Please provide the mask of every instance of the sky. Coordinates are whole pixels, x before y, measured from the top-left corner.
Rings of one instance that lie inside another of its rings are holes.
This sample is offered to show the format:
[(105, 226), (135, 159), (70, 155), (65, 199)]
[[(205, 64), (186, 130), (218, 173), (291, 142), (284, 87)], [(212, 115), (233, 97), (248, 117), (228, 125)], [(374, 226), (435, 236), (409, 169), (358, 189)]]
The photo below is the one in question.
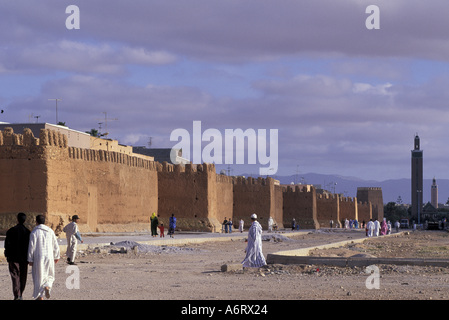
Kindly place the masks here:
[[(419, 134), (424, 155), (424, 178), (449, 179), (448, 121), (449, 115), (449, 2), (445, 0), (372, 0), (187, 0), (181, 1), (159, 0), (102, 0), (88, 1), (42, 0), (38, 2), (0, 0), (0, 109), (0, 121), (12, 123), (37, 122), (56, 123), (56, 99), (60, 99), (57, 119), (73, 129), (83, 131), (97, 129), (123, 144), (159, 148), (172, 148), (184, 139), (172, 140), (171, 135), (178, 129), (190, 133), (192, 152), (195, 145), (193, 123), (201, 123), (201, 132), (215, 132), (213, 142), (204, 138), (199, 150), (222, 144), (221, 153), (214, 149), (217, 171), (229, 168), (232, 174), (258, 174), (263, 166), (277, 176), (311, 173), (334, 174), (378, 181), (410, 177), (414, 134)], [(258, 150), (256, 164), (247, 158), (240, 165), (225, 159), (240, 151), (224, 148), (226, 129), (266, 131), (265, 144), (269, 147), (264, 151), (260, 143), (244, 147)], [(378, 29), (367, 28), (367, 21), (378, 22)], [(366, 9), (371, 5), (378, 6), (378, 16)], [(270, 156), (272, 162), (263, 164), (260, 154)], [(78, 6), (79, 12), (65, 10), (72, 5)], [(278, 136), (270, 140), (269, 133), (275, 130)], [(80, 28), (67, 28), (78, 21)]]

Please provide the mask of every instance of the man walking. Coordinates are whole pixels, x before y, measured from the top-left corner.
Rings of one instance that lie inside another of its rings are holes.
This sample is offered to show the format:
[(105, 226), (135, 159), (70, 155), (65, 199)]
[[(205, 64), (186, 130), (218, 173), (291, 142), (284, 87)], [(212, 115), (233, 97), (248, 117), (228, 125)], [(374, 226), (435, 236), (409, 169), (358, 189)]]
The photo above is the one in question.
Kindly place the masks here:
[(367, 229), (367, 236), (369, 237), (373, 237), (374, 225), (374, 223), (371, 218), (370, 220), (367, 224), (366, 231)]
[(70, 223), (63, 228), (63, 230), (66, 234), (67, 244), (67, 263), (71, 265), (75, 265), (75, 261), (77, 250), (78, 241), (82, 242), (83, 244), (83, 241), (80, 235), (78, 227), (78, 223), (80, 219), (78, 215), (74, 215), (73, 214), (71, 223)]
[(36, 218), (36, 226), (31, 233), (28, 251), (28, 261), (30, 266), (32, 266), (32, 274), (34, 285), (33, 297), (38, 300), (43, 300), (44, 294), (47, 299), (50, 298), (50, 293), (55, 277), (55, 263), (57, 263), (60, 257), (60, 252), (56, 237), (52, 229), (45, 225), (45, 217), (39, 214)]
[(174, 239), (174, 233), (176, 226), (176, 221), (177, 221), (175, 216), (174, 215), (173, 213), (172, 215), (169, 219), (169, 229), (168, 233), (172, 239), (173, 237)]
[(380, 224), (378, 220), (377, 221), (377, 217), (374, 222), (374, 236), (377, 236), (375, 237), (379, 236)]
[(7, 259), (9, 266), (9, 270), (12, 282), (12, 288), (15, 301), (16, 300), (22, 300), (22, 296), (25, 289), (27, 278), (28, 266), (27, 257), (30, 234), (30, 230), (24, 226), (26, 219), (26, 214), (21, 212), (17, 216), (18, 224), (7, 231), (4, 246), (4, 254)]
[(262, 228), (260, 224), (257, 220), (257, 215), (252, 213), (251, 217), (252, 223), (249, 229), (248, 234), (248, 241), (246, 251), (246, 258), (242, 261), (243, 267), (255, 267), (257, 268), (266, 265), (266, 261), (263, 255), (262, 250)]

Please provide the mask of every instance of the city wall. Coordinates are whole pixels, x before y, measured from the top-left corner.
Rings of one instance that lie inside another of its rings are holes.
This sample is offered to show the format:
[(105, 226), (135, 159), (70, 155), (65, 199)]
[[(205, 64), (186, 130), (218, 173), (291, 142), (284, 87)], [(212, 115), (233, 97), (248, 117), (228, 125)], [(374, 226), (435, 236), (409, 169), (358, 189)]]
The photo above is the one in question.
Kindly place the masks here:
[(293, 219), (298, 223), (301, 229), (319, 229), (320, 225), (317, 218), (317, 199), (315, 187), (303, 187), (295, 186), (295, 188), (288, 186), (283, 194), (283, 214), (284, 226), (291, 228)]
[(378, 219), (378, 221), (382, 221), (384, 216), (383, 198), (382, 193), (382, 189), (378, 187), (357, 187), (357, 197), (358, 201), (367, 202), (371, 202), (372, 206), (372, 219)]
[[(219, 220), (221, 216), (217, 214), (217, 191), (215, 171), (215, 166), (210, 164), (201, 164), (173, 165), (165, 162), (159, 167), (158, 174), (158, 213), (162, 222), (168, 227), (168, 219), (173, 213), (177, 218), (177, 229), (182, 230), (217, 231), (221, 229)], [(225, 205), (224, 201), (220, 201), (221, 209)], [(225, 188), (220, 183), (220, 191)]]
[[(26, 129), (21, 133), (14, 133), (11, 128), (0, 132), (0, 232), (4, 233), (9, 227), (15, 225), (17, 213), (22, 211), (33, 217), (38, 214), (45, 214), (49, 225), (59, 234), (72, 215), (76, 214), (81, 217), (80, 228), (82, 232), (123, 232), (146, 231), (150, 229), (150, 217), (153, 212), (158, 214), (160, 222), (168, 228), (168, 219), (173, 213), (177, 218), (177, 230), (187, 230), (221, 232), (223, 220), (232, 218), (235, 230), (242, 218), (244, 222), (246, 231), (251, 224), (250, 215), (256, 212), (264, 229), (268, 228), (268, 220), (271, 216), (279, 228), (290, 227), (294, 217), (302, 229), (315, 229), (328, 226), (331, 219), (336, 225), (346, 218), (351, 219), (372, 216), (371, 203), (358, 204), (356, 198), (341, 199), (336, 195), (325, 197), (318, 195), (313, 187), (281, 186), (272, 178), (231, 177), (216, 173), (214, 164), (199, 164), (176, 165), (156, 162), (117, 152), (68, 147), (66, 135), (47, 129), (42, 129), (39, 137), (34, 137), (30, 129)], [(29, 218), (29, 228), (35, 223)]]
[[(0, 192), (2, 199), (0, 207), (0, 227), (3, 231), (16, 223), (16, 214), (21, 211), (31, 215), (46, 214), (47, 224), (59, 233), (72, 215), (77, 214), (81, 217), (80, 227), (82, 232), (123, 231), (135, 231), (148, 229), (149, 218), (152, 212), (157, 212), (157, 173), (155, 163), (118, 153), (67, 147), (66, 136), (50, 130), (42, 129), (39, 138), (35, 138), (30, 131), (25, 130), (23, 134), (16, 134), (9, 130), (3, 131), (0, 140)], [(33, 224), (32, 220), (27, 223)]]
[(340, 197), (339, 200), (339, 208), (340, 212), (339, 214), (340, 222), (346, 220), (355, 220), (353, 219), (359, 220), (358, 217), (358, 211), (357, 198), (349, 197)]
[(275, 184), (275, 180), (272, 178), (259, 178), (255, 179), (251, 177), (246, 178), (242, 177), (237, 177), (233, 179), (233, 220), (236, 227), (241, 219), (243, 220), (247, 230), (251, 223), (250, 217), (253, 212), (257, 214), (259, 223), (261, 224), (264, 229), (268, 228), (268, 221), (270, 217), (272, 218), (279, 228), (283, 228), (282, 207), (282, 188), (278, 185)]
[(358, 214), (359, 222), (361, 223), (364, 221), (366, 224), (372, 217), (372, 206), (370, 202), (358, 202)]
[(372, 218), (372, 206), (371, 202), (365, 202), (357, 201), (357, 198), (345, 197), (341, 197), (337, 194), (319, 194), (317, 197), (317, 218), (321, 227), (325, 226), (330, 227), (330, 221), (333, 221), (333, 227), (340, 227), (344, 226), (344, 219), (351, 220), (357, 219), (360, 224), (364, 221), (367, 222)]
[(338, 194), (318, 194), (317, 197), (317, 219), (320, 225), (323, 226), (330, 227), (330, 222), (333, 221), (333, 227), (341, 227), (340, 210), (340, 203)]
[[(21, 211), (36, 215), (42, 212), (47, 212), (47, 171), (46, 150), (38, 146), (38, 142), (33, 136), (30, 130), (25, 130), (23, 135), (15, 135), (12, 129), (8, 130), (0, 131), (0, 193), (1, 197), (0, 206), (0, 233), (6, 231), (6, 228), (16, 224), (16, 214)], [(35, 224), (29, 221), (27, 226), (31, 227)]]

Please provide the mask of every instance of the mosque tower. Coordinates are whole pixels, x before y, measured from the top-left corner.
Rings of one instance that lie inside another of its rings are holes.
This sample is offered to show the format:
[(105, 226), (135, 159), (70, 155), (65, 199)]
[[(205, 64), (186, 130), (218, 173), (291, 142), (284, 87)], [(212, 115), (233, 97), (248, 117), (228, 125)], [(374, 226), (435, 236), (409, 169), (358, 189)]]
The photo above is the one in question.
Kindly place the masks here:
[(417, 217), (417, 223), (420, 224), (420, 217), (422, 213), (423, 201), (423, 152), (420, 148), (420, 138), (416, 133), (414, 140), (414, 150), (411, 151), (411, 188), (412, 218)]
[(436, 180), (434, 176), (433, 181), (431, 188), (431, 204), (434, 208), (438, 209), (438, 185), (436, 184)]

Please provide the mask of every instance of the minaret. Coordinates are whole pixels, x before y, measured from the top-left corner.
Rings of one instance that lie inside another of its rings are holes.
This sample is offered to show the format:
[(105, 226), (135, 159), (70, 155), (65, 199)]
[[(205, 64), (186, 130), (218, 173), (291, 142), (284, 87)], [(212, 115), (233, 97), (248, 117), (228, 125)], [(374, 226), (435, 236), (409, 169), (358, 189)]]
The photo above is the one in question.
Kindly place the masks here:
[(436, 180), (434, 176), (433, 181), (431, 188), (431, 203), (434, 208), (438, 209), (438, 185), (436, 184)]
[(412, 212), (412, 217), (417, 217), (417, 223), (420, 224), (420, 217), (422, 213), (423, 199), (423, 152), (420, 148), (420, 138), (416, 133), (414, 140), (414, 150), (411, 151), (411, 192)]

